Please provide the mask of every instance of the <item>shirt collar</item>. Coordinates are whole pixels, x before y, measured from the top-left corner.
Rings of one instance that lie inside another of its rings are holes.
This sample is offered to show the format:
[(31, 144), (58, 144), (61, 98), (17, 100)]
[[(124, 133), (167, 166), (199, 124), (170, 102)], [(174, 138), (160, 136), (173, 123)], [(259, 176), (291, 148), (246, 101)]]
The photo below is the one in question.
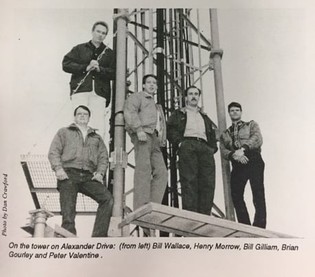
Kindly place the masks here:
[(191, 106), (186, 106), (186, 111), (194, 112), (198, 113), (200, 110), (201, 109), (197, 106), (196, 108), (189, 107)]
[(242, 125), (243, 125), (244, 121), (241, 120), (236, 123), (232, 123), (233, 128), (235, 125), (239, 127)]
[[(186, 105), (184, 108), (183, 106), (180, 110), (181, 112), (186, 113), (188, 109), (190, 110), (192, 109), (189, 109)], [(197, 111), (204, 115), (205, 115), (204, 111), (203, 113), (200, 107), (198, 105), (197, 110)]]
[(145, 91), (143, 91), (144, 96), (147, 98), (153, 98), (153, 95), (152, 95)]
[(90, 46), (91, 50), (92, 48), (94, 52), (96, 50), (101, 50), (102, 51), (105, 47), (105, 43), (104, 45), (103, 41), (97, 49), (94, 44), (93, 45), (92, 40), (90, 40), (87, 44), (89, 48)]

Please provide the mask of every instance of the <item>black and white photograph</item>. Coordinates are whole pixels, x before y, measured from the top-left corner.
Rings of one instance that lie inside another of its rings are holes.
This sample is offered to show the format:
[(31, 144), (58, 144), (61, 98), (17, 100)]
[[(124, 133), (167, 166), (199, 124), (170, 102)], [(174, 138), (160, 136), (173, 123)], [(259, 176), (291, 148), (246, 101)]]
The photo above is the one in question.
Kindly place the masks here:
[(107, 3), (97, 0), (87, 5), (84, 1), (61, 3), (33, 1), (29, 3), (5, 2), (0, 21), (1, 54), (1, 137), (0, 242), (0, 273), (4, 276), (42, 275), (79, 276), (106, 274), (114, 276), (171, 276), (175, 274), (205, 276), (315, 276), (311, 257), (315, 246), (314, 185), (312, 173), (314, 152), (312, 144), (315, 135), (313, 111), (315, 102), (314, 60), (315, 24), (312, 9), (305, 3), (278, 6), (274, 4), (223, 5), (207, 3), (150, 7), (124, 3)]

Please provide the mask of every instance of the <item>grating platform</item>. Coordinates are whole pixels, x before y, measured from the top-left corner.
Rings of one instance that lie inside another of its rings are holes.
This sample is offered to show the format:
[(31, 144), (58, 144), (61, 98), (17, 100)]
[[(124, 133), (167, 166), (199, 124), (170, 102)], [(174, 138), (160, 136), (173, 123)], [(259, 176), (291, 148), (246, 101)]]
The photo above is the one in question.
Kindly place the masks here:
[[(54, 173), (52, 170), (49, 162), (47, 156), (43, 155), (21, 155), (21, 163), (33, 200), (36, 209), (44, 208), (50, 211), (56, 215), (59, 215), (61, 212), (59, 200), (59, 193), (57, 190), (57, 181)], [(97, 209), (98, 205), (95, 201), (88, 197), (80, 193), (78, 193), (76, 209), (77, 214), (95, 214)]]
[(135, 211), (127, 215), (125, 219), (119, 225), (120, 228), (131, 223), (143, 227), (167, 232), (182, 236), (193, 237), (241, 237), (280, 238), (292, 238), (292, 236), (274, 232), (263, 229), (218, 218), (180, 209), (166, 206), (154, 203), (148, 203)]

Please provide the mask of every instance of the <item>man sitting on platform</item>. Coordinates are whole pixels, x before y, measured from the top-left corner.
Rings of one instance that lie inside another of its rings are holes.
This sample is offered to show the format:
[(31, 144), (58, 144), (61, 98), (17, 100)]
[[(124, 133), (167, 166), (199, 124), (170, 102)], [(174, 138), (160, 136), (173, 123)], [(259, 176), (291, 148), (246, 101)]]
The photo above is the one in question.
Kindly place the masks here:
[(104, 178), (108, 164), (108, 155), (106, 147), (100, 135), (95, 132), (95, 129), (90, 128), (88, 124), (91, 113), (87, 107), (81, 105), (76, 108), (74, 112), (74, 123), (67, 127), (60, 129), (55, 136), (50, 147), (48, 158), (55, 173), (57, 178), (57, 187), (60, 194), (60, 202), (62, 218), (62, 227), (76, 235), (75, 221), (77, 194), (79, 192), (90, 197), (99, 204), (96, 215), (92, 237), (107, 237), (109, 224), (112, 212), (113, 201), (113, 197), (104, 184)]

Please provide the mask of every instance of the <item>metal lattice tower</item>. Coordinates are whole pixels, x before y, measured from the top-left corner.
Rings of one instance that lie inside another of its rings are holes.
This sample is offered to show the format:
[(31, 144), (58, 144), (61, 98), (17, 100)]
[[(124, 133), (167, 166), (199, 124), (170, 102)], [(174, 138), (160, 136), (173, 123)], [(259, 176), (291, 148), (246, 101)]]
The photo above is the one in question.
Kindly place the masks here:
[[(191, 9), (137, 9), (130, 11), (126, 9), (115, 10), (115, 33), (117, 30), (117, 39), (114, 45), (117, 56), (117, 72), (115, 96), (115, 104), (113, 104), (112, 127), (114, 137), (111, 148), (115, 162), (113, 166), (114, 174), (112, 181), (115, 203), (113, 216), (122, 218), (127, 195), (131, 193), (132, 189), (125, 192), (124, 176), (127, 162), (124, 157), (126, 141), (126, 137), (123, 128), (123, 118), (122, 114), (124, 101), (127, 94), (142, 90), (141, 83), (142, 77), (146, 74), (152, 73), (158, 76), (158, 85), (157, 102), (162, 105), (166, 118), (177, 108), (184, 106), (184, 89), (190, 85), (198, 85), (203, 92), (210, 93), (204, 89), (206, 76), (212, 73), (214, 77), (219, 134), (226, 128), (225, 109), (223, 93), (221, 66), (221, 60), (223, 52), (219, 47), (218, 28), (217, 24), (216, 11), (211, 9), (207, 15), (207, 22), (202, 21), (203, 29), (208, 22), (211, 36), (211, 42), (200, 30), (200, 11)], [(180, 207), (178, 174), (176, 166), (176, 154), (172, 146), (168, 143), (167, 148), (163, 150), (165, 161), (169, 170), (169, 186), (162, 203), (174, 207)], [(230, 167), (227, 161), (221, 158), (225, 204), (225, 215), (217, 208), (218, 215), (234, 221), (234, 212), (230, 195), (229, 182)], [(127, 141), (127, 156), (132, 156), (133, 148), (128, 149), (128, 138)], [(201, 97), (201, 105), (203, 109), (205, 99)], [(135, 168), (129, 162), (129, 168)], [(121, 137), (117, 138), (116, 133)]]

